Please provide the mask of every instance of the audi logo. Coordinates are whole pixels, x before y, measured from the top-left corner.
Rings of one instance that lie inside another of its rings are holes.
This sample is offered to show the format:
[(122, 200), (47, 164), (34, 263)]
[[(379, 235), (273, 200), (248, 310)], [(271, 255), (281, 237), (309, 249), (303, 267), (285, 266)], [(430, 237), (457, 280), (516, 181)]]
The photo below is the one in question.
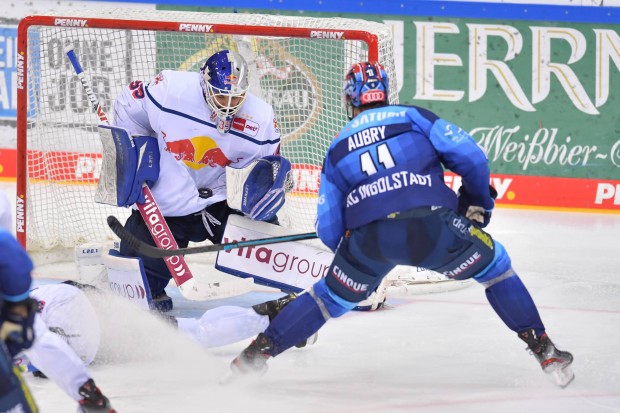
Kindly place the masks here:
[(369, 91), (371, 92), (366, 92), (361, 95), (360, 97), (362, 104), (374, 102), (381, 101), (385, 100), (385, 93), (382, 91)]

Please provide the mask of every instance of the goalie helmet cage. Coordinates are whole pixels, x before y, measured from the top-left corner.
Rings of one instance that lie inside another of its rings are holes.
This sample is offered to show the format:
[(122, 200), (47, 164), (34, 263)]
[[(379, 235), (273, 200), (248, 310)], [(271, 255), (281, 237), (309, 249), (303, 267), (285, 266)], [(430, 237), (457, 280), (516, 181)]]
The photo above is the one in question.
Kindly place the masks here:
[[(64, 53), (65, 46), (71, 42), (87, 76), (108, 115), (114, 100), (123, 87), (136, 80), (148, 83), (163, 69), (196, 71), (210, 55), (221, 49), (236, 50), (245, 57), (249, 65), (251, 90), (274, 106), (277, 124), (282, 134), (281, 153), (293, 163), (294, 190), (287, 195), (286, 205), (279, 215), (283, 224), (300, 232), (313, 231), (321, 164), (328, 145), (347, 120), (341, 101), (341, 90), (345, 71), (356, 61), (377, 60), (383, 63), (391, 79), (390, 102), (397, 102), (391, 30), (384, 24), (356, 19), (295, 17), (269, 15), (109, 9), (105, 10), (66, 10), (53, 14), (27, 16), (21, 21), (18, 30), (18, 106), (17, 237), (31, 254), (42, 253), (53, 260), (54, 251), (60, 252), (88, 242), (111, 242), (115, 237), (106, 224), (106, 217), (113, 214), (124, 221), (130, 210), (99, 204), (93, 201), (100, 170), (102, 148), (97, 129), (98, 119)], [(257, 125), (249, 121), (238, 125), (250, 133)]]

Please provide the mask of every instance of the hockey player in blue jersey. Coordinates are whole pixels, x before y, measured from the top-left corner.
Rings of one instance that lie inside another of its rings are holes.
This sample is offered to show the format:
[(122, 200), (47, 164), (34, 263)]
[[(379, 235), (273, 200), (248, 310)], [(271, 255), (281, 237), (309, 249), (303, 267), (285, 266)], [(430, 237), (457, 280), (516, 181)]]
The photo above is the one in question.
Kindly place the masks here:
[[(384, 68), (378, 63), (365, 62), (353, 65), (346, 75), (343, 97), (350, 120), (329, 147), (323, 166), (319, 191), (317, 229), (318, 237), (336, 253), (327, 276), (283, 309), (263, 332), (231, 363), (232, 377), (240, 374), (265, 372), (268, 360), (318, 331), (328, 320), (345, 314), (372, 293), (386, 275), (397, 265), (409, 265), (430, 269), (457, 280), (473, 278), (483, 286), (489, 303), (505, 324), (525, 342), (545, 372), (553, 375), (558, 385), (565, 387), (574, 377), (570, 365), (574, 359), (570, 353), (558, 350), (549, 338), (532, 298), (512, 266), (510, 258), (503, 245), (482, 229), (489, 223), (494, 205), (495, 190), (489, 186), (490, 172), (486, 155), (469, 134), (457, 126), (420, 107), (388, 104), (388, 79)], [(462, 176), (463, 183), (457, 195), (445, 184), (442, 166)]]
[[(27, 253), (10, 233), (0, 227), (0, 406), (0, 412), (14, 412), (33, 413), (38, 412), (37, 407), (13, 359), (24, 350), (32, 350), (32, 358), (41, 361), (48, 365), (54, 365), (52, 371), (55, 378), (75, 386), (74, 396), (78, 402), (78, 413), (115, 413), (108, 400), (89, 377), (80, 387), (80, 383), (74, 381), (81, 376), (70, 371), (73, 367), (62, 353), (63, 348), (57, 348), (51, 336), (56, 336), (49, 332), (37, 315), (39, 311), (39, 302), (30, 297), (32, 262)], [(67, 378), (59, 377), (64, 373)], [(60, 344), (66, 345), (62, 340)]]
[(31, 281), (32, 262), (24, 250), (10, 233), (0, 227), (0, 394), (0, 411), (38, 412), (37, 408), (27, 387), (23, 382), (19, 372), (13, 365), (12, 358), (22, 350), (31, 347), (34, 341), (34, 318), (37, 308), (36, 302), (29, 297), (29, 292)]

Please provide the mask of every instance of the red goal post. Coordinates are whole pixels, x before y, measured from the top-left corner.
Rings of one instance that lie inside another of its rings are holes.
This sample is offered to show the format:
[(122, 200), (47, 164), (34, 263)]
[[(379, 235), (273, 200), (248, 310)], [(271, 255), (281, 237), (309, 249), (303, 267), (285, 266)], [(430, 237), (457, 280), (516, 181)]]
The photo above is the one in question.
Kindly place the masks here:
[[(18, 106), (17, 237), (32, 255), (41, 252), (47, 257), (80, 244), (114, 239), (112, 232), (107, 228), (105, 218), (112, 214), (123, 220), (128, 214), (127, 209), (98, 204), (92, 201), (99, 175), (102, 150), (97, 131), (97, 118), (62, 51), (67, 43), (72, 43), (88, 77), (109, 115), (112, 102), (121, 89), (134, 80), (150, 81), (163, 69), (196, 71), (209, 55), (223, 48), (233, 49), (243, 54), (250, 66), (251, 90), (272, 104), (282, 133), (282, 154), (292, 161), (297, 187), (288, 196), (282, 220), (286, 226), (301, 231), (311, 230), (315, 215), (316, 194), (321, 163), (326, 149), (332, 138), (346, 122), (340, 94), (344, 73), (352, 63), (362, 60), (378, 60), (384, 64), (392, 81), (390, 87), (390, 102), (398, 102), (391, 32), (385, 24), (355, 19), (298, 17), (266, 15), (113, 9), (108, 10), (65, 10), (55, 14), (35, 15), (24, 18), (19, 24), (17, 78)], [(238, 126), (252, 129), (252, 124)]]

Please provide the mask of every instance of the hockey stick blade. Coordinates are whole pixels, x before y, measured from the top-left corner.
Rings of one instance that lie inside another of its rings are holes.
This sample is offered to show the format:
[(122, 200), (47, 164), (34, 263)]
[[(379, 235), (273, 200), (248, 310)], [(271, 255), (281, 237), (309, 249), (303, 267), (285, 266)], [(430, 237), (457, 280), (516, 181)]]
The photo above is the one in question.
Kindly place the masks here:
[(242, 241), (228, 243), (186, 248), (182, 248), (171, 250), (158, 248), (148, 244), (140, 240), (123, 227), (116, 217), (110, 215), (107, 219), (108, 225), (111, 229), (119, 238), (127, 243), (129, 247), (144, 255), (155, 258), (161, 258), (210, 252), (224, 251), (251, 246), (263, 245), (288, 242), (312, 239), (318, 238), (316, 233), (305, 233)]

